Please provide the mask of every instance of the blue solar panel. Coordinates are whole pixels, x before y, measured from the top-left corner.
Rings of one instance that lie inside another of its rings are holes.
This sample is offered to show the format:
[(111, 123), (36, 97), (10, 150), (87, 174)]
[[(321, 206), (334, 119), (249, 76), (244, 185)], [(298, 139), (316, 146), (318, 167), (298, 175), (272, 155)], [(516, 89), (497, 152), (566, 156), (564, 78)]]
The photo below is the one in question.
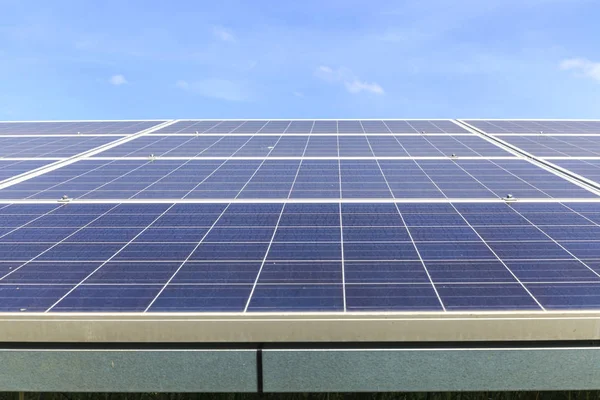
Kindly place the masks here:
[(392, 198), (498, 198), (511, 194), (517, 198), (594, 198), (595, 194), (532, 164), (521, 160), (267, 160), (88, 160), (80, 161), (0, 190), (0, 198), (57, 199), (64, 195), (74, 198), (89, 199), (247, 199)]
[(54, 122), (0, 122), (0, 135), (66, 135), (87, 134), (94, 135), (107, 134), (128, 135), (148, 129), (166, 121), (62, 121)]
[(269, 133), (276, 134), (299, 133), (313, 134), (322, 133), (346, 134), (351, 133), (438, 133), (467, 133), (468, 131), (450, 120), (327, 120), (302, 120), (298, 121), (282, 120), (251, 120), (247, 121), (207, 120), (182, 120), (160, 129), (156, 133), (165, 134), (182, 134), (197, 133), (201, 134), (220, 133)]
[(536, 134), (542, 133), (555, 134), (596, 134), (600, 133), (600, 121), (582, 120), (557, 120), (553, 121), (547, 120), (466, 120), (467, 123), (490, 134), (505, 134), (509, 133)]
[[(4, 298), (3, 311), (243, 311), (344, 311), (372, 311), (491, 310), (587, 308), (600, 306), (596, 294), (600, 284), (600, 238), (586, 234), (598, 225), (586, 219), (587, 215), (600, 214), (600, 203), (514, 203), (446, 203), (442, 204), (390, 203), (353, 203), (273, 204), (222, 204), (4, 205), (0, 210), (7, 231), (2, 234), (0, 257), (0, 297)], [(561, 218), (544, 220), (548, 210)], [(57, 229), (54, 218), (64, 218), (64, 225)], [(107, 218), (111, 224), (94, 224)], [(570, 235), (563, 235), (565, 225)]]
[[(482, 311), (549, 310), (600, 308), (600, 204), (597, 193), (506, 150), (451, 120), (180, 120), (86, 159), (81, 153), (122, 136), (155, 126), (162, 121), (43, 123), (0, 123), (0, 157), (18, 157), (24, 160), (0, 160), (0, 180), (53, 163), (39, 158), (75, 158), (59, 168), (27, 176), (22, 182), (1, 186), (0, 192), (0, 278), (0, 311), (23, 312), (298, 312)], [(474, 125), (538, 156), (594, 157), (600, 145), (595, 136), (578, 136), (577, 133), (593, 134), (598, 125), (592, 121), (471, 121)], [(569, 159), (552, 161), (597, 182), (600, 178), (598, 161)], [(41, 204), (59, 199), (66, 194), (73, 202)], [(38, 204), (9, 204), (14, 199)], [(517, 201), (501, 201), (509, 192)]]
[(204, 135), (180, 136), (142, 136), (121, 145), (100, 153), (101, 157), (148, 157), (152, 154), (161, 157), (271, 157), (390, 157), (449, 156), (453, 154), (460, 157), (473, 157), (512, 156), (508, 152), (486, 140), (474, 135), (452, 135), (432, 136), (420, 135), (404, 136), (387, 134), (389, 135), (374, 135), (336, 136), (330, 135), (312, 136), (308, 135), (296, 136), (253, 136), (249, 135), (231, 136), (208, 136)]
[(52, 161), (33, 160), (21, 161), (16, 161), (0, 160), (0, 181), (11, 178), (18, 175), (34, 170), (52, 163)]
[(553, 160), (550, 162), (581, 176), (597, 183), (600, 183), (600, 160), (584, 160), (571, 159), (567, 160)]
[(539, 157), (600, 157), (600, 136), (578, 136), (572, 135), (566, 136), (564, 135), (556, 136), (544, 134), (545, 135), (509, 136), (499, 136), (498, 138), (529, 153)]
[(109, 143), (119, 139), (119, 137), (109, 136), (87, 136), (83, 137), (77, 136), (71, 136), (49, 137), (40, 136), (23, 138), (15, 137), (0, 137), (0, 157), (25, 158), (37, 158), (41, 157), (52, 158), (66, 158), (95, 148)]

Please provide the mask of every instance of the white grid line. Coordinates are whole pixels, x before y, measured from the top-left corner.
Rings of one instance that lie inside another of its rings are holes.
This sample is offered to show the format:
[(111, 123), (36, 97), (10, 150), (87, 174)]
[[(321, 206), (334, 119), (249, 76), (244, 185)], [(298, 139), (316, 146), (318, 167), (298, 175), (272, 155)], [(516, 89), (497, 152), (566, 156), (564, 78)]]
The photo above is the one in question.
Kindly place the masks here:
[(557, 241), (549, 234), (547, 233), (541, 228), (532, 222), (520, 212), (513, 208), (512, 207), (512, 211), (516, 213), (524, 219), (530, 224), (551, 240), (554, 243), (580, 263), (593, 273), (600, 278), (600, 274), (587, 265), (587, 264)]
[(6, 236), (12, 233), (21, 228), (26, 227), (30, 224), (50, 214), (55, 211), (61, 207), (62, 206), (58, 205), (56, 207), (52, 209), (45, 213), (44, 213), (33, 219), (24, 224), (23, 224), (18, 227), (14, 228), (11, 230), (1, 235), (0, 236), (0, 240)]
[[(499, 262), (500, 261), (505, 268), (529, 295), (539, 306), (543, 310), (545, 311), (545, 309), (542, 305), (529, 290), (519, 279), (516, 275), (508, 266), (503, 259), (498, 256), (497, 254), (491, 247), (483, 238), (479, 233), (470, 223), (458, 209), (451, 203), (449, 203), (458, 214), (464, 221), (473, 231), (496, 258)], [(430, 179), (433, 184), (437, 187), (437, 185), (421, 167), (419, 166), (425, 175)], [(485, 185), (473, 177), (475, 179), (484, 187), (489, 190)]]
[[(432, 278), (417, 246), (400, 210), (397, 204), (394, 203), (396, 209), (402, 221), (402, 223), (407, 232), (413, 247), (414, 248), (429, 281), (443, 310), (446, 311), (446, 308)], [(388, 182), (378, 161), (377, 160), (377, 164), (381, 173), (393, 198), (393, 192)], [(368, 146), (371, 146), (370, 141)]]
[(258, 271), (251, 290), (244, 308), (243, 312), (246, 313), (253, 297), (253, 295), (258, 284), (262, 271), (267, 259), (272, 245), (277, 232), (278, 227), (285, 209), (286, 204), (284, 203), (281, 209), (274, 229), (270, 240)]
[[(277, 232), (278, 227), (284, 211), (286, 204), (287, 203), (283, 203), (276, 225), (270, 240), (264, 257), (262, 261), (258, 271), (252, 288), (247, 301), (244, 308), (244, 312), (246, 312), (249, 306), (256, 287), (260, 279), (261, 274), (265, 264), (271, 247)], [(300, 161), (293, 181), (287, 196), (288, 200), (290, 197), (301, 167), (302, 165), (302, 161)], [(309, 141), (307, 138), (303, 152), (304, 155), (308, 146)]]
[[(340, 241), (342, 268), (342, 283), (343, 305), (343, 312), (347, 311), (347, 307), (345, 273), (345, 265), (344, 248), (343, 225), (343, 220), (341, 206), (341, 201), (338, 205), (340, 224)], [(341, 200), (343, 196), (342, 177), (341, 168), (340, 151), (339, 136), (337, 136), (337, 142), (338, 164), (339, 186), (339, 199)]]
[(129, 241), (91, 272), (82, 280), (74, 286), (65, 294), (50, 306), (50, 307), (46, 309), (45, 313), (49, 312), (56, 306), (92, 276), (115, 257), (119, 254), (131, 244), (172, 208), (176, 205), (174, 203), (159, 215), (149, 224), (139, 232)]
[[(134, 198), (138, 195), (151, 187), (164, 179), (183, 167), (188, 164), (192, 160), (188, 160), (175, 168), (168, 173), (157, 180), (151, 183), (145, 187), (129, 197), (130, 198)], [(215, 142), (208, 147), (196, 155), (198, 155), (202, 153), (207, 150), (222, 139), (219, 139), (219, 140)], [(215, 170), (220, 168), (220, 166), (213, 171), (213, 173), (215, 172), (217, 171)], [(209, 176), (212, 175), (211, 173)]]
[(41, 252), (34, 257), (25, 262), (18, 267), (14, 269), (0, 277), (0, 281), (4, 280), (7, 277), (11, 275), (25, 266), (34, 261), (38, 258), (54, 248), (62, 243), (64, 243), (66, 240), (87, 227), (113, 210), (119, 206), (115, 205), (105, 212), (93, 219), (89, 222), (73, 232), (61, 240), (56, 242), (52, 246)]
[[(217, 223), (224, 214), (229, 207), (229, 203), (210, 227), (184, 261), (180, 265), (170, 278), (165, 284), (164, 286), (154, 298), (144, 311), (145, 312), (150, 308), (167, 287), (177, 274), (184, 266), (188, 261), (196, 250), (200, 247), (204, 240), (216, 225)], [(248, 179), (246, 183), (238, 192), (237, 197), (244, 189), (252, 179), (256, 173), (264, 163), (266, 159), (258, 166), (253, 175)], [(265, 260), (268, 254), (268, 249), (265, 254)], [(250, 303), (251, 294), (247, 302)], [(240, 147), (241, 149), (245, 144)], [(273, 234), (274, 236), (276, 229)], [(280, 136), (279, 140), (282, 138)], [(194, 190), (193, 188), (190, 192)], [(283, 206), (282, 211), (283, 213)], [(280, 216), (281, 219), (281, 213)], [(258, 275), (257, 278), (258, 281)]]
[(149, 310), (159, 297), (164, 291), (175, 277), (179, 271), (183, 268), (195, 252), (200, 246), (204, 241), (205, 238), (207, 237), (218, 222), (225, 213), (229, 207), (229, 205), (227, 205), (212, 224), (205, 234), (202, 237), (188, 255), (179, 266), (171, 276), (166, 282), (160, 290), (154, 297), (143, 311), (145, 313)]

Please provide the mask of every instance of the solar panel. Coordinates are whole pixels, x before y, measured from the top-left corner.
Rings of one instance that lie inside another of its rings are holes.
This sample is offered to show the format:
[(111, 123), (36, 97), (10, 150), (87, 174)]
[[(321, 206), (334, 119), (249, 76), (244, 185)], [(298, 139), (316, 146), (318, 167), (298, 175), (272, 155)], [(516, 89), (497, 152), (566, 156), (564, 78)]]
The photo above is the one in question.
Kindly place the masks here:
[(230, 200), (239, 198), (262, 199), (376, 198), (415, 199), (446, 198), (500, 198), (510, 194), (519, 198), (596, 198), (596, 194), (523, 160), (342, 160), (157, 160), (89, 160), (83, 160), (10, 186), (0, 190), (0, 199), (58, 199), (64, 195), (76, 199), (208, 199)]
[(596, 159), (561, 159), (557, 160), (552, 160), (552, 163), (566, 169), (571, 172), (575, 173), (597, 183), (600, 183), (600, 160)]
[(310, 135), (294, 136), (275, 135), (263, 136), (259, 135), (225, 136), (143, 136), (101, 153), (101, 157), (147, 157), (152, 154), (163, 157), (255, 157), (280, 156), (335, 157), (339, 156), (344, 157), (386, 157), (449, 156), (453, 154), (458, 157), (509, 157), (514, 155), (482, 138), (472, 135), (421, 136), (371, 135), (341, 135), (314, 136)]
[[(507, 144), (516, 150), (530, 157), (534, 157), (550, 167), (559, 169), (568, 174), (585, 178), (595, 187), (600, 189), (600, 176), (596, 173), (597, 165), (600, 161), (600, 121), (582, 120), (565, 121), (523, 120), (510, 121), (490, 120), (468, 120), (469, 124), (482, 130), (484, 134), (502, 143)], [(536, 133), (532, 130), (540, 128)]]
[[(9, 205), (0, 210), (0, 227), (3, 231), (1, 259), (3, 303), (0, 307), (3, 311), (144, 311), (254, 311), (345, 310), (378, 310), (543, 309), (599, 307), (599, 298), (585, 295), (600, 282), (598, 253), (600, 206), (553, 203), (550, 208), (533, 203), (519, 204), (444, 203), (433, 206), (406, 204), (266, 204), (165, 204), (161, 205), (93, 204), (50, 205), (33, 208), (29, 205)], [(589, 288), (567, 301), (562, 297), (583, 287)], [(16, 291), (18, 285), (27, 285), (28, 290)], [(561, 227), (569, 226), (567, 237)]]
[(0, 182), (13, 177), (36, 169), (42, 167), (51, 163), (51, 161), (39, 160), (14, 160), (10, 161), (6, 160), (0, 160)]
[(600, 157), (600, 136), (551, 135), (547, 134), (541, 135), (513, 136), (498, 136), (498, 138), (529, 153), (539, 157)]
[[(600, 160), (593, 160), (599, 143), (591, 133), (598, 124), (593, 121), (509, 121), (393, 120), (264, 120), (178, 120), (165, 123), (143, 122), (0, 123), (0, 156), (16, 159), (0, 161), (0, 199), (0, 311), (19, 313), (199, 313), (193, 315), (277, 315), (317, 313), (335, 318), (353, 313), (368, 315), (381, 312), (403, 315), (407, 312), (446, 316), (464, 312), (544, 312), (600, 309), (600, 191), (573, 173), (599, 181)], [(88, 135), (73, 135), (74, 129), (87, 130)]]
[(534, 134), (539, 134), (540, 132), (554, 134), (600, 134), (600, 121), (582, 120), (562, 120), (558, 121), (544, 120), (465, 120), (465, 122), (490, 134), (523, 134), (527, 133)]
[(102, 134), (128, 135), (148, 129), (166, 121), (59, 121), (55, 122), (0, 122), (0, 135), (64, 135), (91, 134), (95, 135)]
[(470, 132), (463, 127), (450, 120), (235, 120), (225, 121), (221, 120), (207, 121), (183, 120), (157, 130), (153, 133), (158, 135), (167, 134), (246, 134), (250, 133), (267, 134), (352, 134), (375, 133), (419, 134), (423, 133), (430, 134), (469, 134)]
[(113, 136), (84, 136), (86, 137), (73, 136), (47, 137), (41, 136), (21, 138), (17, 137), (4, 137), (0, 136), (0, 157), (5, 158), (63, 158), (70, 157), (94, 148), (107, 144), (116, 140), (117, 138)]

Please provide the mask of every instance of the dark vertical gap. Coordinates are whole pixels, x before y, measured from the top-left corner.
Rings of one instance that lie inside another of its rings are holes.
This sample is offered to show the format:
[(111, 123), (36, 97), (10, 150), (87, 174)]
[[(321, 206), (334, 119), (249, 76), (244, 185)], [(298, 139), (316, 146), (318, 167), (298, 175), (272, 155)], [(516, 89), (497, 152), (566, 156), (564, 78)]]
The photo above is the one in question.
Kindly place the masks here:
[(263, 346), (264, 345), (260, 344), (257, 346), (256, 353), (256, 361), (257, 383), (257, 392), (259, 393), (263, 393), (263, 359), (262, 354)]

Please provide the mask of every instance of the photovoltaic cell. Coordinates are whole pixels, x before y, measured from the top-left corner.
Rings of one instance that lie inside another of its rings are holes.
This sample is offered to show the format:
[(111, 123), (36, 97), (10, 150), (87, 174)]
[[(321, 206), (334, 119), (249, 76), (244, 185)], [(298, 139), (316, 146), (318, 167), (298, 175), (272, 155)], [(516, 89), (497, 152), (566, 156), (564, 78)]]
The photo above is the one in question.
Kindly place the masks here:
[(53, 161), (32, 160), (22, 161), (16, 161), (0, 160), (0, 181), (22, 174), (36, 169), (44, 166), (51, 163)]
[(528, 136), (501, 136), (499, 138), (529, 153), (539, 157), (600, 157), (600, 136), (578, 136), (572, 135), (566, 136), (538, 135)]
[(595, 121), (575, 120), (571, 121), (563, 120), (559, 121), (541, 120), (464, 120), (469, 124), (490, 134), (516, 133), (531, 134), (538, 134), (541, 132), (551, 134), (600, 134), (600, 121)]
[(156, 132), (160, 134), (187, 133), (197, 133), (201, 134), (212, 133), (263, 133), (284, 134), (289, 133), (312, 134), (327, 133), (331, 134), (366, 133), (442, 133), (469, 133), (467, 130), (449, 120), (297, 120), (293, 121), (287, 120), (239, 120), (233, 121), (221, 120), (217, 121), (183, 120), (162, 128)]
[(600, 184), (600, 160), (583, 160), (572, 159), (568, 160), (553, 160), (550, 162), (595, 182)]
[(499, 198), (510, 194), (518, 198), (594, 198), (595, 194), (534, 165), (522, 160), (343, 160), (161, 160), (88, 160), (75, 163), (0, 190), (0, 198), (9, 199), (25, 198), (38, 199), (57, 199), (64, 195), (74, 198), (89, 199), (230, 199), (241, 198), (246, 199), (371, 198), (423, 199), (432, 198)]
[[(586, 217), (600, 214), (599, 203), (554, 204), (553, 213), (560, 215), (560, 224), (539, 217), (549, 213), (541, 204), (461, 203), (428, 204), (380, 203), (306, 204), (240, 204), (38, 205), (4, 205), (0, 210), (2, 226), (12, 231), (2, 235), (0, 290), (6, 301), (2, 305), (3, 311), (145, 311), (215, 311), (283, 311), (342, 311), (345, 298), (347, 311), (448, 310), (579, 309), (599, 306), (595, 294), (600, 284), (598, 238), (585, 233), (600, 226)], [(51, 217), (66, 218), (79, 216), (58, 233)], [(29, 241), (4, 240), (34, 225), (35, 229), (20, 237)], [(152, 217), (133, 227), (129, 222), (132, 216)], [(559, 228), (567, 224), (572, 234), (565, 239)], [(202, 233), (178, 235), (179, 229)], [(29, 290), (20, 291), (18, 287), (35, 288), (41, 296)], [(108, 217), (110, 224), (93, 224)]]
[(109, 143), (120, 138), (111, 136), (74, 136), (46, 137), (42, 136), (38, 137), (27, 137), (23, 138), (15, 137), (0, 137), (0, 157), (25, 158), (36, 158), (40, 157), (63, 158), (70, 157), (75, 155)]
[(467, 135), (457, 136), (453, 135), (437, 136), (396, 136), (392, 135), (358, 136), (284, 136), (251, 136), (143, 136), (98, 154), (103, 157), (147, 157), (152, 154), (163, 157), (265, 157), (269, 156), (310, 157), (348, 157), (390, 157), (448, 156), (475, 157), (509, 156), (513, 155), (480, 137)]
[(111, 134), (128, 135), (148, 129), (166, 121), (80, 121), (64, 122), (60, 121), (58, 122), (0, 122), (0, 135), (66, 135), (89, 134), (97, 135), (104, 134)]

